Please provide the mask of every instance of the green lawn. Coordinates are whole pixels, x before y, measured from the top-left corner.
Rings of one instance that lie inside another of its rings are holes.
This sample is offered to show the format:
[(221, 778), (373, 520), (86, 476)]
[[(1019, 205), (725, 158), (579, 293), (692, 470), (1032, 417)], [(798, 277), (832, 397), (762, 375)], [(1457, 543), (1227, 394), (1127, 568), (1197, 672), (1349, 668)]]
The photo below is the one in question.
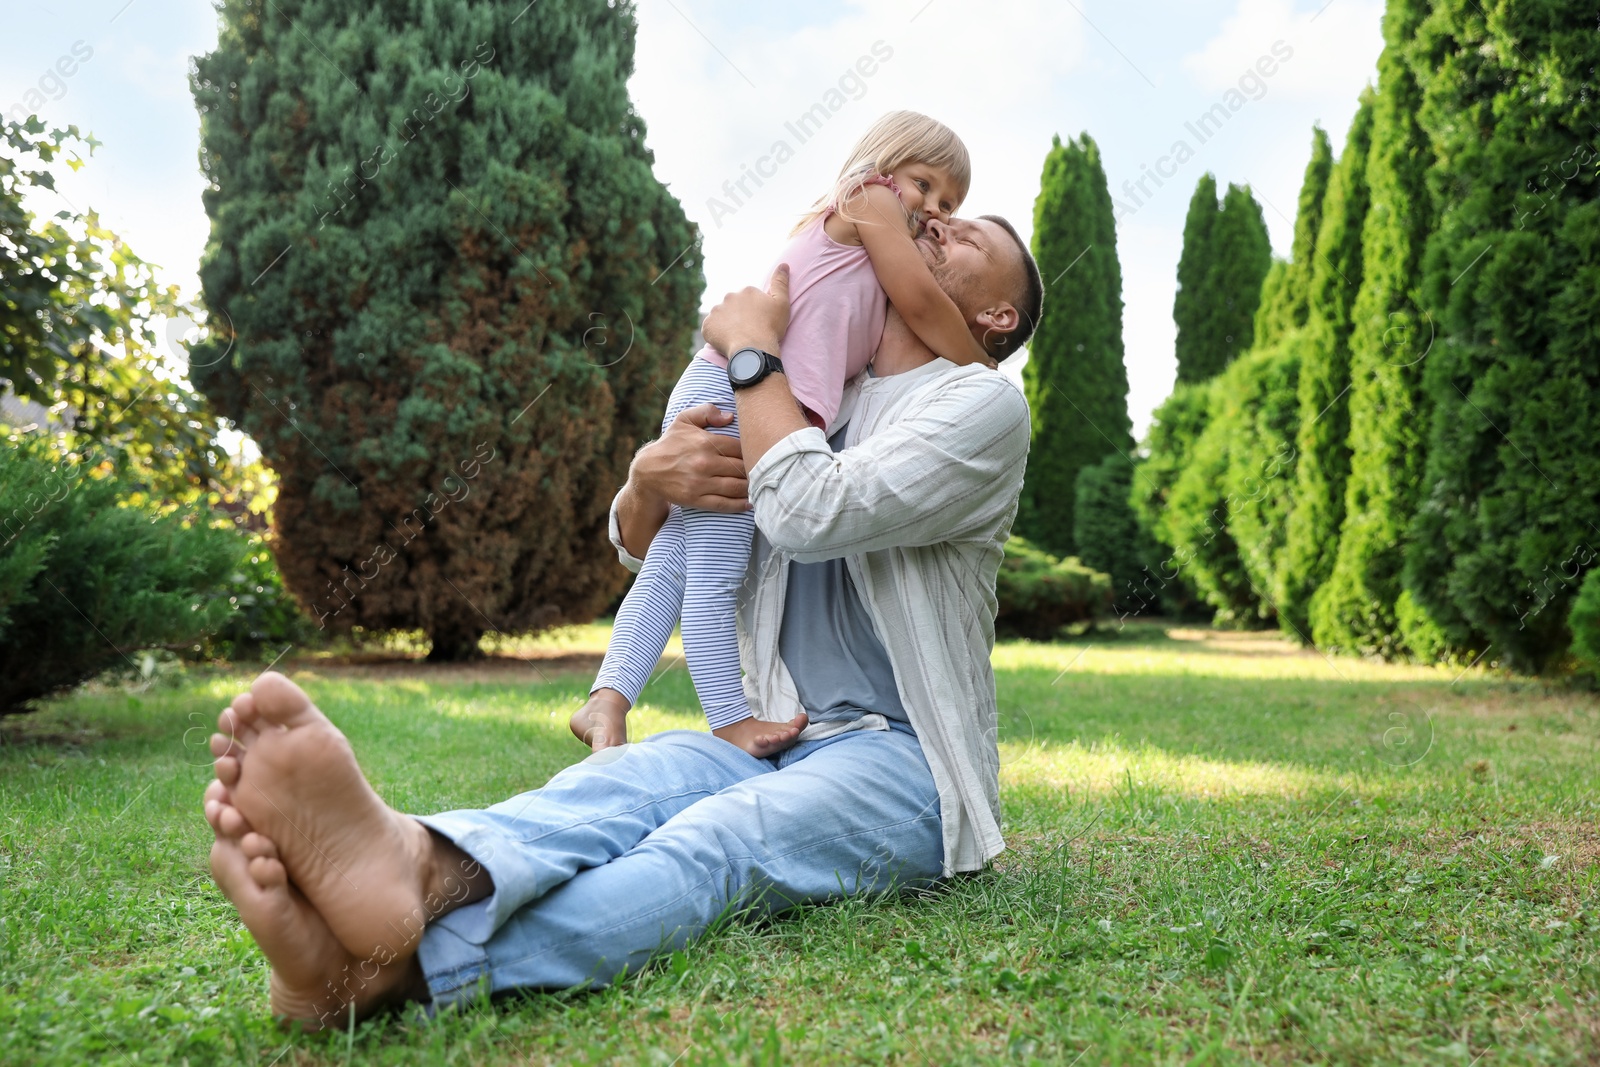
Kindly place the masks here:
[[(204, 872), (208, 835), (197, 806), (209, 770), (202, 742), (217, 709), (250, 673), (194, 673), (134, 690), (89, 690), (0, 735), (0, 1063), (903, 1063), (1223, 1063), (1278, 1062), (1479, 1064), (1600, 1062), (1600, 701), (1522, 680), (1320, 658), (1260, 635), (1148, 630), (1057, 645), (1005, 644), (997, 650), (1009, 850), (991, 870), (927, 895), (806, 909), (763, 927), (733, 926), (608, 992), (509, 999), (437, 1022), (394, 1016), (333, 1036), (284, 1036), (267, 1019), (265, 965)], [(586, 687), (601, 629), (516, 649), (533, 661), (435, 673), (416, 665), (339, 666), (303, 659), (288, 668), (351, 738), (379, 792), (402, 810), (488, 804), (541, 781), (582, 754), (564, 723)], [(691, 687), (680, 666), (654, 680), (634, 724), (644, 730), (698, 725)]]

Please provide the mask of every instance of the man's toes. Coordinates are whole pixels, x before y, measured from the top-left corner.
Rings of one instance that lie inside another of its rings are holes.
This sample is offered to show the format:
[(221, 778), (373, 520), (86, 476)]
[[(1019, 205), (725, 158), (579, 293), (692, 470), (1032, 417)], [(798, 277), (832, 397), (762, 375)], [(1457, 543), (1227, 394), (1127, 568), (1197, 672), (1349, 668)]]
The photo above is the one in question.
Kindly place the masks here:
[(275, 844), (262, 834), (251, 832), (243, 836), (240, 841), (240, 848), (249, 861), (249, 872), (253, 880), (263, 888), (275, 888), (287, 883), (287, 872), (281, 861)]
[(263, 889), (276, 889), (285, 886), (288, 881), (286, 869), (280, 860), (256, 857), (248, 860), (248, 871), (253, 881)]
[(267, 671), (258, 677), (251, 687), (254, 708), (264, 725), (268, 723), (288, 727), (301, 726), (322, 716), (304, 691), (285, 676), (275, 671)]
[(214, 825), (223, 836), (236, 839), (251, 831), (250, 823), (239, 810), (231, 805), (221, 805)]
[(231, 789), (238, 784), (241, 771), (241, 764), (237, 756), (224, 756), (217, 758), (214, 762), (214, 772), (217, 781), (221, 782), (225, 787)]
[(240, 846), (245, 855), (251, 858), (278, 859), (279, 855), (277, 847), (271, 839), (260, 833), (252, 831), (245, 834), (240, 840)]
[(251, 692), (247, 691), (236, 695), (229, 708), (233, 713), (238, 729), (242, 731), (247, 731), (253, 734), (259, 731), (260, 725), (258, 712), (254, 697)]

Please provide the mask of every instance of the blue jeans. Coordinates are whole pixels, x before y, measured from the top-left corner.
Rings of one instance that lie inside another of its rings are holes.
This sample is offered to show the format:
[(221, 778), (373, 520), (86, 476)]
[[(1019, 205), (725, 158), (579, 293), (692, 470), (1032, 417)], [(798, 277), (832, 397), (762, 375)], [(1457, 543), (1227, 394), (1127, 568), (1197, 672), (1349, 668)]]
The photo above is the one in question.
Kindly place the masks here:
[(417, 954), (437, 1006), (473, 995), (480, 989), (597, 987), (691, 941), (725, 913), (776, 913), (796, 904), (934, 883), (942, 872), (943, 843), (937, 792), (917, 739), (906, 726), (854, 732), (795, 746), (772, 759), (759, 759), (707, 733), (671, 731), (597, 754), (555, 775), (546, 785), (485, 810), (456, 811), (419, 819), (481, 864), (495, 882), (491, 896), (436, 919), (425, 931)]

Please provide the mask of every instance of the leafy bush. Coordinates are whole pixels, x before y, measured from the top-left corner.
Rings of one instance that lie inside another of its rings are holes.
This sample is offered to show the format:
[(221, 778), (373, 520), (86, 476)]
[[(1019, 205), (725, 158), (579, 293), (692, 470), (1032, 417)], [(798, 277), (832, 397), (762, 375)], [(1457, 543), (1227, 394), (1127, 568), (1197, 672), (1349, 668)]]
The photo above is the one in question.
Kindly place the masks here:
[(1096, 615), (1108, 612), (1112, 603), (1110, 576), (1087, 568), (1076, 558), (1059, 559), (1015, 535), (1005, 545), (1005, 556), (997, 576), (997, 631), (1003, 636), (1048, 640), (1056, 636), (1062, 627), (1073, 623), (1091, 621)]
[(108, 669), (133, 663), (130, 654), (140, 649), (190, 647), (219, 627), (232, 610), (223, 592), (242, 555), (242, 541), (232, 530), (208, 525), (209, 513), (188, 509), (162, 513), (148, 507), (124, 505), (131, 486), (106, 471), (50, 462), (44, 442), (25, 438), (13, 446), (0, 447), (0, 685), (0, 716), (27, 711), (33, 702), (76, 685)]
[(1580, 670), (1595, 680), (1600, 681), (1600, 568), (1589, 571), (1573, 603), (1568, 622), (1572, 637), (1571, 648)]
[(237, 659), (268, 652), (275, 655), (287, 645), (299, 646), (321, 641), (324, 634), (304, 612), (285, 588), (275, 560), (263, 534), (250, 534), (239, 567), (230, 576), (222, 595), (233, 608), (217, 632), (202, 647), (207, 655), (229, 659)]
[[(1079, 548), (1079, 560), (1091, 569), (1105, 573), (1111, 577), (1115, 612), (1121, 617), (1132, 615), (1171, 614), (1189, 601), (1181, 586), (1160, 580), (1164, 552), (1139, 523), (1129, 499), (1134, 471), (1133, 463), (1122, 454), (1112, 453), (1096, 464), (1083, 469), (1077, 478), (1074, 517), (1074, 538)], [(1180, 593), (1175, 604), (1171, 593)]]

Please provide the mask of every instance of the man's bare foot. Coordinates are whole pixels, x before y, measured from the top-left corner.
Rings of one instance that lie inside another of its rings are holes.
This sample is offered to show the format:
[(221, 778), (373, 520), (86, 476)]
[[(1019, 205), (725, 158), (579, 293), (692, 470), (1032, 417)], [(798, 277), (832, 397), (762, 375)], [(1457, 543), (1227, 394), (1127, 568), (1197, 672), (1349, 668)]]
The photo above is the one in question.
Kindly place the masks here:
[(382, 962), (359, 959), (342, 946), (319, 914), (292, 884), (271, 840), (251, 830), (221, 782), (213, 780), (205, 795), (205, 814), (216, 835), (209, 859), (213, 879), (231, 902), (272, 966), (270, 1003), (273, 1014), (285, 1026), (298, 1021), (306, 1031), (344, 1026), (352, 1009), (360, 1019), (388, 1005), (429, 996), (414, 956)]
[[(280, 674), (268, 671), (254, 682), (242, 717), (240, 700), (224, 713), (219, 728), (233, 727), (235, 744), (244, 737), (244, 756), (219, 756), (219, 776), (241, 819), (275, 844), (289, 879), (322, 917), (344, 948), (361, 960), (386, 962), (412, 955), (427, 923), (455, 907), (487, 895), (493, 887), (487, 872), (447, 842), (384, 803), (363, 776), (347, 740), (294, 683)], [(237, 781), (230, 785), (220, 775), (224, 759), (237, 761)]]
[(575, 736), (596, 751), (627, 743), (626, 717), (631, 705), (625, 696), (608, 688), (600, 688), (593, 691), (584, 705), (571, 717), (570, 727)]
[(771, 722), (750, 717), (712, 731), (714, 735), (737, 746), (754, 756), (765, 759), (793, 745), (808, 723), (808, 716), (802, 712), (786, 723)]

